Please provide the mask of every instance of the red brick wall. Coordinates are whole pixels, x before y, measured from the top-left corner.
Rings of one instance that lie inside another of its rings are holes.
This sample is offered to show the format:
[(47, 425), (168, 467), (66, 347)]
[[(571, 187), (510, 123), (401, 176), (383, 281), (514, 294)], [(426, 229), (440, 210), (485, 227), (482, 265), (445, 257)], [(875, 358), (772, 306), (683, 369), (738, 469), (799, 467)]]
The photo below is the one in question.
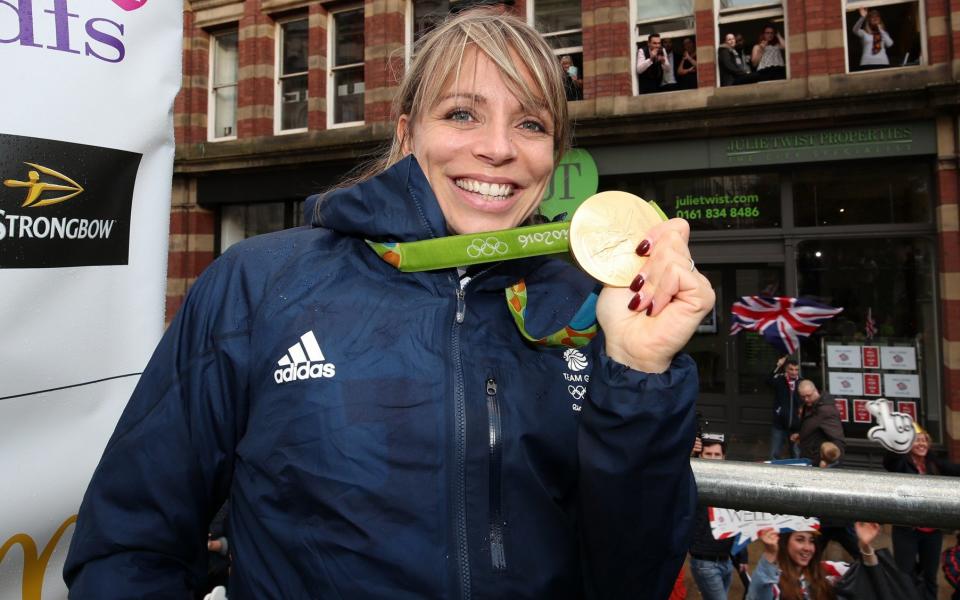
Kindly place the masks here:
[(175, 118), (174, 127), (175, 140), (179, 143), (198, 143), (206, 140), (207, 83), (209, 59), (209, 37), (203, 30), (194, 27), (194, 14), (188, 10), (183, 12), (183, 31), (184, 41), (182, 55), (183, 66), (182, 87), (175, 100), (174, 109)]
[(328, 18), (327, 13), (320, 4), (314, 4), (309, 7), (308, 60), (308, 128), (312, 130), (319, 130), (326, 129), (327, 119), (326, 97), (327, 91), (327, 28)]
[(184, 205), (174, 207), (171, 212), (170, 231), (170, 247), (168, 253), (167, 293), (166, 298), (166, 319), (168, 324), (181, 306), (187, 290), (206, 267), (213, 261), (214, 255), (212, 244), (215, 222), (213, 213), (195, 206)]
[(366, 94), (364, 110), (364, 119), (366, 123), (390, 120), (391, 104), (398, 82), (398, 78), (402, 76), (404, 65), (405, 17), (402, 11), (403, 2), (387, 2), (385, 12), (370, 14), (366, 9), (381, 3), (368, 3), (365, 7), (365, 24), (364, 29), (365, 54), (364, 79)]
[(239, 24), (238, 58), (240, 77), (238, 83), (237, 122), (237, 138), (244, 138), (273, 135), (274, 76), (274, 35), (275, 25), (272, 19), (261, 13), (257, 2), (247, 0), (244, 7), (244, 13)]
[[(631, 95), (632, 91), (632, 72), (629, 68), (611, 72), (608, 65), (615, 64), (613, 59), (626, 60), (623, 64), (627, 65), (631, 62), (629, 9), (627, 0), (582, 0), (582, 12), (586, 15), (593, 12), (592, 19), (584, 19), (583, 40), (583, 53), (584, 69), (583, 78), (585, 99)], [(611, 16), (623, 14), (624, 20), (611, 19)], [(592, 20), (592, 25), (585, 25)]]

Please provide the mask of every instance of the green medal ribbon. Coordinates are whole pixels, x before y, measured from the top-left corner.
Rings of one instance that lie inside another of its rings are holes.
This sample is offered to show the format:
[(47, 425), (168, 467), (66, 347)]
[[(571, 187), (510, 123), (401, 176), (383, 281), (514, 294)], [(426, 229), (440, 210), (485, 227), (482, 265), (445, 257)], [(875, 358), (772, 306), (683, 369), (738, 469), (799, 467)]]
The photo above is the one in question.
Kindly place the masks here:
[[(465, 266), (512, 259), (569, 252), (569, 222), (558, 222), (477, 234), (458, 235), (413, 242), (373, 242), (368, 240), (367, 244), (384, 260), (402, 272), (415, 272)], [(506, 300), (511, 314), (522, 336), (532, 343), (552, 347), (580, 348), (588, 344), (598, 331), (595, 314), (597, 294), (592, 292), (568, 326), (543, 338), (532, 337), (525, 328), (527, 293), (525, 282), (521, 281), (505, 289)]]

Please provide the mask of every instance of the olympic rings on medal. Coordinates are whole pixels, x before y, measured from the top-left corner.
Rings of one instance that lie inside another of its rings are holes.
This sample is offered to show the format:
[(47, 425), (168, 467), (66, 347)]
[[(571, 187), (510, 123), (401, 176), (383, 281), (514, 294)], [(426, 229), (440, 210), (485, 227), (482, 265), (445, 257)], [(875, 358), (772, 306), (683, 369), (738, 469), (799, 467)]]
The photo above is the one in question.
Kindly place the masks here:
[(503, 256), (508, 252), (509, 246), (504, 242), (494, 237), (488, 237), (484, 239), (480, 238), (472, 240), (466, 251), (469, 257), (475, 259), (481, 257)]

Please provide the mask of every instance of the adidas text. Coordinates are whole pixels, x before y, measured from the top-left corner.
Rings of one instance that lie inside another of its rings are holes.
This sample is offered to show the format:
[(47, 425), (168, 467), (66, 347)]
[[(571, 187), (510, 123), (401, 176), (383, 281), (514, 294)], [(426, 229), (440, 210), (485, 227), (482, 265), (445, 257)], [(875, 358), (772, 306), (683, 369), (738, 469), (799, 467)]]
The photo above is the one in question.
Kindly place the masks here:
[(274, 373), (275, 380), (278, 384), (300, 380), (331, 378), (335, 376), (335, 365), (331, 363), (309, 363), (293, 364), (281, 369), (277, 369)]

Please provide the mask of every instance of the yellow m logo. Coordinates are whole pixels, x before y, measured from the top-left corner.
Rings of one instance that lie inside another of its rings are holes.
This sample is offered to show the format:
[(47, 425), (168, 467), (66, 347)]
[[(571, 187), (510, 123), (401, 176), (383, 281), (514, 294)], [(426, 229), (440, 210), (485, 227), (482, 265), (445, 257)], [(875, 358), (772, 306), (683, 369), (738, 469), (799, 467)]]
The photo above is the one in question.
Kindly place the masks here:
[(77, 515), (70, 517), (61, 524), (43, 550), (41, 554), (37, 554), (37, 545), (31, 537), (24, 533), (18, 533), (7, 540), (0, 548), (0, 563), (5, 558), (7, 553), (14, 545), (19, 544), (23, 552), (22, 600), (41, 600), (43, 581), (49, 560), (59, 541), (64, 534), (67, 528), (77, 520)]

